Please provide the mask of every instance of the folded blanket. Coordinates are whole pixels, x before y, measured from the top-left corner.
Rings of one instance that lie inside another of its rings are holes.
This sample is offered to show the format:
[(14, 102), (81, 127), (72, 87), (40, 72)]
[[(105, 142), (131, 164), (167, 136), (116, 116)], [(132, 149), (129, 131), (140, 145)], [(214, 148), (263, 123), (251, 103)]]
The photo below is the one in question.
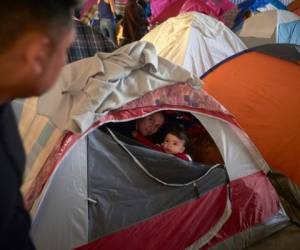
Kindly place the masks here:
[(54, 88), (40, 98), (38, 108), (38, 113), (49, 117), (56, 127), (76, 132), (83, 132), (88, 128), (102, 115), (108, 111), (120, 107), (129, 102), (140, 97), (148, 92), (164, 86), (175, 84), (181, 82), (185, 82), (196, 88), (201, 88), (202, 84), (198, 77), (183, 68), (157, 56), (155, 48), (151, 43), (143, 41), (139, 41), (124, 46), (112, 53), (98, 53), (93, 57), (84, 59), (65, 66)]

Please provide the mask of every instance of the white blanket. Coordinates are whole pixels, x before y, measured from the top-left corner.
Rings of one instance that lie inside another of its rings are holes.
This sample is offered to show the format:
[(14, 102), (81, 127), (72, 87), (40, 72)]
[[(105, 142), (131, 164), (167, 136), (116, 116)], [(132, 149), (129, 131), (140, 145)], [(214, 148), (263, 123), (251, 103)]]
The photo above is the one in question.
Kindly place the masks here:
[(150, 42), (138, 41), (127, 45), (111, 53), (98, 53), (93, 57), (81, 60), (65, 66), (55, 86), (47, 93), (40, 98), (38, 108), (38, 112), (43, 115), (49, 116), (56, 127), (76, 132), (83, 132), (93, 124), (99, 117), (108, 111), (122, 106), (128, 102), (140, 97), (146, 93), (155, 89), (180, 82), (185, 82), (196, 88), (201, 88), (202, 84), (197, 76), (178, 66), (162, 58), (157, 56), (154, 46)]

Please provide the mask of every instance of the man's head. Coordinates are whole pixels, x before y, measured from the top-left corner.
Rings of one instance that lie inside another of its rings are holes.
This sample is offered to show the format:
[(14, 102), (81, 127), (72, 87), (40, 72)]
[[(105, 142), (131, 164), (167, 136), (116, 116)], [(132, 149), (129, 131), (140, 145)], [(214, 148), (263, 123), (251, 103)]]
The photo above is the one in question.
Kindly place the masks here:
[(165, 152), (167, 153), (174, 154), (183, 153), (185, 150), (185, 145), (188, 139), (184, 131), (179, 129), (175, 129), (169, 132), (168, 132), (162, 144), (162, 146)]
[(158, 113), (154, 113), (146, 117), (137, 120), (136, 124), (136, 128), (141, 134), (145, 136), (149, 136), (155, 134), (158, 130), (164, 123), (165, 122), (165, 118), (162, 112), (156, 112)]
[(0, 102), (9, 99), (17, 97), (24, 97), (41, 94), (50, 88), (56, 79), (65, 61), (65, 53), (73, 39), (74, 31), (72, 24), (72, 18), (73, 8), (76, 7), (78, 0), (44, 0), (40, 1), (30, 0), (16, 0), (12, 1), (6, 0), (1, 4), (0, 41), (0, 72), (1, 76), (0, 85)]

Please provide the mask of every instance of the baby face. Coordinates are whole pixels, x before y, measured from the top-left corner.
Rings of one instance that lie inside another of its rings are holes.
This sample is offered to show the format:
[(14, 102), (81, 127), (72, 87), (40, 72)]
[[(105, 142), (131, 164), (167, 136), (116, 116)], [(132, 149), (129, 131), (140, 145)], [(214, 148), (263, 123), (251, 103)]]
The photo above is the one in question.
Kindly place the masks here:
[(137, 129), (141, 134), (145, 136), (149, 136), (155, 134), (158, 130), (163, 124), (165, 120), (163, 114), (159, 112), (158, 112), (141, 119), (137, 120)]
[(166, 153), (175, 154), (184, 152), (185, 148), (184, 146), (185, 142), (176, 136), (172, 134), (168, 133), (170, 134), (167, 134), (162, 145), (163, 148)]

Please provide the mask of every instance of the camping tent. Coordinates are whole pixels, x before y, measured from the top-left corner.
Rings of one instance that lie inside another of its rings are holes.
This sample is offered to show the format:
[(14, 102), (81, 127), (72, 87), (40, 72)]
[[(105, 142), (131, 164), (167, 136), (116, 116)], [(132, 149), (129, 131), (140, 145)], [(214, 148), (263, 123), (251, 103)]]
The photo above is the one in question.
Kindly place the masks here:
[(177, 16), (178, 14), (187, 12), (194, 11), (200, 12), (211, 16), (216, 18), (220, 20), (223, 20), (222, 16), (228, 11), (234, 8), (234, 4), (227, 0), (207, 0), (203, 1), (191, 0), (186, 1), (184, 0), (151, 0), (151, 11), (152, 15), (150, 21), (152, 24), (161, 23), (165, 21), (169, 18)]
[[(32, 236), (38, 249), (69, 249), (83, 245), (80, 249), (141, 249), (166, 249), (201, 248), (205, 249), (215, 246), (224, 249), (240, 249), (287, 225), (287, 218), (281, 209), (278, 197), (266, 175), (269, 167), (231, 114), (213, 98), (201, 89), (201, 82), (192, 79), (187, 71), (152, 54), (152, 64), (149, 60), (153, 46), (144, 42), (138, 42), (123, 47), (111, 54), (101, 54), (66, 66), (55, 88), (40, 99), (32, 99), (13, 103), (19, 118), (21, 132), (29, 158), (23, 190), (27, 207), (31, 209), (33, 219)], [(131, 142), (113, 133), (104, 133), (95, 128), (104, 127), (107, 122), (119, 122), (137, 119), (160, 110), (178, 110), (190, 113), (201, 123), (213, 139), (212, 145), (222, 154), (226, 169), (219, 164), (210, 167), (198, 165), (193, 165), (169, 155), (149, 149)], [(134, 66), (127, 76), (121, 75), (119, 70), (111, 72), (107, 66), (112, 63), (128, 70), (123, 64)], [(115, 88), (102, 91), (97, 83), (109, 75), (114, 82), (105, 79), (106, 85)], [(47, 113), (41, 107), (46, 100), (48, 112), (46, 117), (39, 112)], [(132, 81), (143, 89), (131, 88)], [(71, 108), (66, 111), (65, 107), (57, 104), (62, 102)], [(47, 97), (56, 97), (54, 102), (47, 102)], [(167, 76), (180, 81), (164, 80)], [(75, 84), (79, 76), (81, 85)], [(146, 92), (139, 95), (141, 89)], [(68, 130), (61, 131), (60, 126)]]
[[(299, 161), (300, 149), (299, 145), (300, 141), (299, 125), (300, 123), (299, 108), (300, 104), (299, 91), (300, 68), (299, 66), (300, 56), (297, 46), (289, 45), (278, 45), (274, 44), (257, 48), (235, 56), (225, 62), (220, 64), (203, 76), (205, 83), (205, 90), (223, 104), (228, 110), (234, 114), (237, 120), (255, 144), (270, 166), (284, 173), (300, 186)], [(226, 75), (226, 81), (223, 80)]]
[(141, 39), (153, 43), (159, 55), (160, 56), (180, 65), (199, 76), (221, 61), (234, 54), (246, 49), (246, 47), (234, 33), (222, 23), (211, 17), (200, 13), (191, 12), (189, 13), (185, 13), (173, 18), (169, 19), (149, 32)]
[(282, 10), (272, 10), (259, 13), (245, 20), (241, 28), (236, 32), (242, 40), (249, 48), (265, 44), (274, 43), (285, 43), (296, 44), (300, 45), (300, 17), (293, 13), (288, 11)]

